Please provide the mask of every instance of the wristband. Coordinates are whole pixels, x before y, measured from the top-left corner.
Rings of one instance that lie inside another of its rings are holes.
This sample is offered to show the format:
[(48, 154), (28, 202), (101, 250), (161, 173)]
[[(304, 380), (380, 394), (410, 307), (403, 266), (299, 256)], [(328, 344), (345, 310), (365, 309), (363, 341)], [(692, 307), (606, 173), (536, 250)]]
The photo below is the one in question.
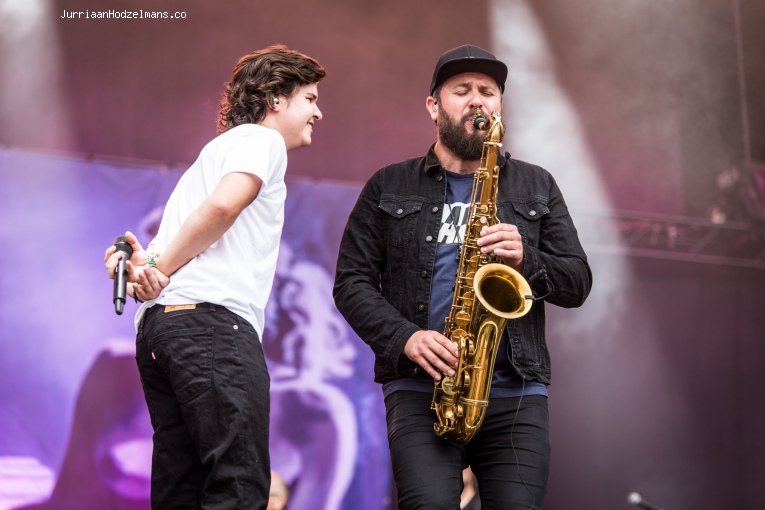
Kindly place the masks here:
[(156, 254), (152, 252), (151, 252), (147, 254), (148, 259), (147, 264), (148, 266), (156, 269), (157, 268), (156, 261)]
[(136, 291), (136, 289), (134, 285), (133, 288), (133, 292), (132, 294), (134, 299), (136, 303), (143, 303), (143, 301), (137, 298)]

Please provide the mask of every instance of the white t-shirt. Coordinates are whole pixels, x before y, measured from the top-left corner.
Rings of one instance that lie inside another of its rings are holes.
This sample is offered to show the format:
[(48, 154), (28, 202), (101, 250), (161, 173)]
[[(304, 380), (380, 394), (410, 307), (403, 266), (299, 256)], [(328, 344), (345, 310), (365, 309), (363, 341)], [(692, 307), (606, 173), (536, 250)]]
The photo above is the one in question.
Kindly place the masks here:
[(155, 251), (161, 255), (168, 243), (175, 237), (185, 220), (215, 189), (224, 175), (233, 172), (253, 173), (263, 181), (257, 198), (242, 211), (233, 224), (214, 244), (171, 275), (169, 284), (157, 299), (145, 302), (138, 310), (134, 321), (137, 327), (146, 309), (154, 304), (173, 305), (207, 302), (221, 305), (249, 321), (262, 339), (264, 323), (264, 310), (272, 287), (284, 217), (284, 203), (287, 195), (284, 180), (287, 163), (287, 154), (284, 140), (278, 131), (254, 124), (243, 124), (224, 132), (206, 145), (195, 162), (182, 176), (167, 202), (157, 236), (152, 242)]

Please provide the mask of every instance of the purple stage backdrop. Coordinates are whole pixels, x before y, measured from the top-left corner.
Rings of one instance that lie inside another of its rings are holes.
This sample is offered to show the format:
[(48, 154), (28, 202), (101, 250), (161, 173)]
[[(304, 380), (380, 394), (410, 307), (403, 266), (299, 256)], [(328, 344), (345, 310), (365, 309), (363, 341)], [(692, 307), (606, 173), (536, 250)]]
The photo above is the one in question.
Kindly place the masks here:
[[(129, 302), (122, 317), (113, 313), (111, 281), (106, 278), (101, 255), (117, 235), (131, 229), (146, 246), (157, 226), (164, 204), (183, 170), (97, 162), (67, 157), (44, 156), (13, 150), (0, 154), (0, 206), (3, 273), (0, 288), (0, 509), (22, 508), (133, 509), (148, 509), (151, 430), (134, 358), (133, 302)], [(283, 476), (292, 489), (291, 508), (334, 509), (376, 509), (389, 507), (390, 472), (384, 428), (384, 408), (379, 387), (372, 382), (372, 354), (339, 316), (330, 297), (339, 236), (360, 188), (356, 186), (289, 180), (286, 219), (274, 291), (267, 310), (268, 322), (263, 341), (271, 375), (272, 412), (271, 429), (272, 468)]]

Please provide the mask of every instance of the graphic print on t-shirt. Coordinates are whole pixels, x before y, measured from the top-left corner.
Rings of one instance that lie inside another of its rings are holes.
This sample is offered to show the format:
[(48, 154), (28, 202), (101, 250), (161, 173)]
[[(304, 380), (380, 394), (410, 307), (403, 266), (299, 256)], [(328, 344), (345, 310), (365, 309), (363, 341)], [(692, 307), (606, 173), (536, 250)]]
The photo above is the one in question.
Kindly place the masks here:
[(438, 236), (438, 244), (441, 245), (461, 244), (462, 240), (464, 239), (467, 219), (469, 211), (469, 204), (459, 202), (455, 202), (450, 204), (445, 204), (442, 215), (441, 225)]
[(429, 313), (429, 329), (439, 331), (443, 330), (444, 320), (449, 313), (453, 295), (453, 289), (456, 278), (461, 245), (465, 238), (466, 228), (469, 212), (471, 193), (474, 177), (469, 174), (458, 174), (446, 171), (447, 188), (437, 240), (436, 256), (433, 267)]

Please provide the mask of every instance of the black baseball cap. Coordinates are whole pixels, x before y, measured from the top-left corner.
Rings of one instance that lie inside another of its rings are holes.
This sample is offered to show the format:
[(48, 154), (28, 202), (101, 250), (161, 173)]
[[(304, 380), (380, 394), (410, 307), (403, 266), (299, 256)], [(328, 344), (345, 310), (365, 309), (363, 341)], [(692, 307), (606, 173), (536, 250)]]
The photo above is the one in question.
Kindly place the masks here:
[(507, 66), (488, 51), (473, 45), (464, 45), (448, 51), (440, 56), (435, 68), (430, 89), (430, 95), (445, 81), (451, 77), (461, 73), (470, 72), (476, 72), (488, 75), (496, 81), (501, 91), (504, 92), (505, 82), (508, 72)]

